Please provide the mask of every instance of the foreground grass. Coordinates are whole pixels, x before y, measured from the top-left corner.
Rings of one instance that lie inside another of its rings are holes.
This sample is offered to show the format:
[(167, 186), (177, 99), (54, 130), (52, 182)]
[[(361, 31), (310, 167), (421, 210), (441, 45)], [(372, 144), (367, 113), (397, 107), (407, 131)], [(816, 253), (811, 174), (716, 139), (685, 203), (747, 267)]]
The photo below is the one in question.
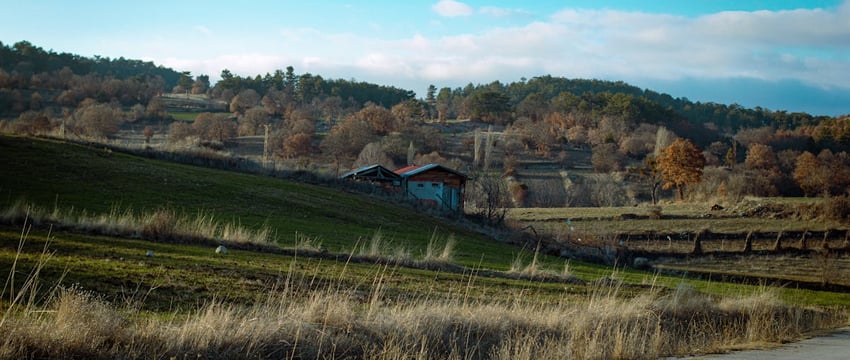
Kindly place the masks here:
[[(756, 343), (792, 341), (811, 331), (846, 324), (843, 313), (785, 305), (774, 291), (764, 288), (738, 296), (718, 298), (681, 284), (673, 291), (651, 284), (637, 287), (614, 281), (575, 284), (526, 281), (461, 272), (456, 273), (240, 251), (217, 255), (209, 247), (154, 243), (138, 240), (23, 232), (14, 247), (4, 238), (0, 261), (10, 274), (1, 293), (0, 358), (260, 358), (378, 358), (550, 359), (573, 358), (602, 359), (651, 359), (667, 356), (720, 351)], [(80, 284), (64, 288), (60, 283)], [(110, 294), (109, 287), (123, 291)]]

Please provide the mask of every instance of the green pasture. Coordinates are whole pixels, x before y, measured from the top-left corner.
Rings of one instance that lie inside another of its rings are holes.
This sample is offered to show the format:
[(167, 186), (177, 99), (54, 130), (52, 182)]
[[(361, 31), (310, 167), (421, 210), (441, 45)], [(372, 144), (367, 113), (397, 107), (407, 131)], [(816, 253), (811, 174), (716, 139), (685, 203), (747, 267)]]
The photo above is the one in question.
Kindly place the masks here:
[[(297, 236), (307, 236), (331, 253), (346, 254), (367, 243), (379, 231), (390, 247), (397, 247), (419, 258), (434, 234), (442, 241), (453, 235), (456, 242), (453, 261), (464, 267), (464, 271), (434, 271), (365, 263), (349, 263), (321, 257), (305, 257), (234, 250), (226, 256), (216, 255), (211, 247), (191, 245), (153, 243), (147, 241), (53, 231), (48, 248), (53, 255), (41, 277), (47, 284), (64, 276), (62, 284), (77, 284), (116, 299), (137, 299), (156, 310), (190, 307), (211, 296), (241, 302), (263, 298), (276, 289), (289, 286), (320, 288), (333, 283), (366, 290), (380, 279), (388, 294), (401, 300), (433, 297), (456, 299), (458, 294), (474, 299), (507, 300), (528, 296), (529, 301), (561, 301), (582, 298), (596, 287), (592, 284), (517, 280), (493, 274), (509, 269), (518, 257), (527, 266), (534, 254), (456, 225), (452, 220), (438, 219), (380, 199), (330, 188), (267, 177), (162, 162), (105, 150), (97, 146), (84, 146), (33, 138), (0, 136), (0, 200), (4, 205), (21, 200), (46, 208), (71, 208), (97, 214), (117, 208), (141, 212), (167, 208), (186, 214), (208, 213), (221, 222), (233, 222), (249, 228), (270, 227), (283, 247), (295, 247)], [(652, 286), (675, 287), (683, 283), (710, 293), (725, 295), (758, 291), (757, 287), (656, 275), (647, 272), (617, 269), (541, 255), (539, 267), (558, 274), (567, 266), (571, 274), (586, 281), (612, 277), (630, 284), (623, 292), (624, 296)], [(8, 271), (19, 255), (17, 277), (23, 277), (42, 252), (49, 231), (46, 226), (33, 228), (22, 254), (15, 253), (23, 228), (7, 225), (0, 228), (0, 270)], [(784, 299), (803, 304), (850, 305), (850, 294), (778, 288)], [(145, 257), (146, 250), (154, 251), (154, 257)]]

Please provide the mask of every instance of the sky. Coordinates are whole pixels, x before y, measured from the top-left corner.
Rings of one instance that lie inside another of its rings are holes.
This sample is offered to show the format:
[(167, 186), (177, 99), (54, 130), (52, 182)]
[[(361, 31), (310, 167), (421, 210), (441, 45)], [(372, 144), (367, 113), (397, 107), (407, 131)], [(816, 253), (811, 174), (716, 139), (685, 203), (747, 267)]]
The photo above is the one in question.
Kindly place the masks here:
[(7, 46), (23, 39), (45, 49), (88, 56), (140, 59), (219, 80), (223, 68), (241, 76), (263, 75), (292, 65), (297, 74), (309, 73), (329, 79), (352, 79), (413, 90), (423, 98), (429, 85), (456, 88), (469, 84), (508, 83), (545, 75), (561, 77), (619, 81), (694, 101), (757, 106), (773, 110), (803, 111), (818, 115), (850, 114), (850, 0), (608, 0), (514, 1), (497, 0), (365, 1), (225, 1), (157, 0), (135, 1), (57, 1), (0, 0), (5, 15), (0, 23), (0, 40)]

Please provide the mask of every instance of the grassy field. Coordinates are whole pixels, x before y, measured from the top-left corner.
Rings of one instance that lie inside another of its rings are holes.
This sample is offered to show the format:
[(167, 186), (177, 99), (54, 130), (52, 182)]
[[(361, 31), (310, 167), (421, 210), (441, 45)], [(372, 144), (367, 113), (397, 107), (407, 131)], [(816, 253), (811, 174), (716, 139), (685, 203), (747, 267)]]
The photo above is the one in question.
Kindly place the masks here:
[(191, 122), (189, 123), (194, 122), (194, 121), (199, 113), (197, 112), (169, 112), (168, 115), (169, 115), (173, 118), (178, 121)]
[[(97, 216), (119, 218), (126, 212), (152, 217), (163, 212), (261, 232), (268, 230), (268, 247), (233, 244), (228, 255), (214, 252), (217, 239), (152, 238), (140, 230), (110, 233), (95, 226), (72, 226), (44, 215), (30, 228), (19, 214), (0, 227), (0, 273), (9, 275), (0, 296), (3, 309), (0, 331), (10, 335), (0, 344), (0, 358), (13, 358), (26, 353), (48, 357), (69, 352), (88, 358), (107, 358), (125, 354), (160, 354), (164, 357), (211, 356), (293, 357), (448, 358), (559, 358), (567, 354), (577, 358), (645, 358), (721, 350), (755, 342), (792, 340), (811, 330), (847, 324), (844, 314), (806, 308), (812, 304), (838, 310), (850, 304), (850, 294), (789, 288), (767, 289), (763, 287), (676, 277), (570, 261), (524, 250), (469, 230), (449, 220), (435, 218), (379, 199), (322, 186), (155, 161), (90, 147), (30, 138), (0, 136), (0, 198), (7, 207), (22, 199), (45, 213), (62, 213), (78, 222), (93, 222)], [(429, 254), (429, 243), (440, 248), (452, 238), (455, 246), (444, 262), (425, 266), (418, 262)]]
[(7, 205), (22, 198), (36, 205), (48, 207), (74, 208), (96, 213), (106, 213), (115, 208), (128, 208), (140, 211), (167, 208), (191, 214), (208, 213), (220, 220), (237, 223), (254, 228), (265, 225), (274, 229), (277, 241), (283, 244), (294, 244), (298, 234), (310, 237), (331, 251), (348, 251), (378, 231), (391, 243), (403, 244), (410, 252), (423, 252), (434, 231), (441, 236), (453, 235), (457, 240), (456, 258), (461, 264), (506, 270), (519, 250), (442, 220), (420, 215), (412, 209), (392, 205), (382, 200), (347, 193), (325, 187), (269, 178), (161, 162), (107, 151), (100, 148), (61, 144), (57, 142), (0, 136), (0, 163), (5, 164), (0, 179), (0, 195)]

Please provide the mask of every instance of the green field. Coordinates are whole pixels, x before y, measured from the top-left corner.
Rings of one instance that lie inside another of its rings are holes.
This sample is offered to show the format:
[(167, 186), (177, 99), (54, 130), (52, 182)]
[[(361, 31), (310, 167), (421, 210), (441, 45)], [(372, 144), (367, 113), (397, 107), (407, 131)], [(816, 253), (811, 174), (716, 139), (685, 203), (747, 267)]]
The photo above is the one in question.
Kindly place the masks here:
[[(365, 246), (376, 233), (380, 232), (388, 254), (403, 251), (415, 258), (424, 254), (432, 236), (444, 240), (451, 236), (456, 242), (452, 261), (468, 269), (507, 271), (518, 258), (528, 264), (533, 257), (532, 253), (455, 225), (450, 221), (420, 214), (412, 209), (369, 196), (354, 194), (327, 187), (293, 182), (279, 179), (162, 162), (105, 150), (95, 146), (89, 147), (33, 138), (1, 136), (0, 141), (0, 161), (3, 165), (0, 181), (0, 196), (8, 204), (21, 200), (49, 209), (54, 207), (105, 214), (117, 208), (143, 212), (166, 208), (185, 214), (207, 214), (222, 222), (236, 223), (248, 228), (270, 227), (275, 240), (283, 247), (294, 247), (304, 236), (332, 253), (353, 253)], [(572, 274), (587, 281), (610, 276), (613, 270), (609, 267), (572, 261), (568, 267)], [(788, 288), (786, 298), (803, 303), (850, 303), (850, 297), (843, 294), (821, 293), (809, 298)], [(650, 273), (622, 269), (617, 276), (635, 284), (651, 280), (674, 287), (683, 280), (676, 278), (655, 277)], [(692, 281), (697, 288), (717, 293), (746, 291), (747, 287)], [(566, 259), (540, 255), (539, 266), (554, 273), (563, 272)], [(20, 229), (7, 228), (5, 238), (8, 243)], [(188, 252), (204, 251), (189, 247)], [(609, 212), (613, 210), (584, 210)], [(105, 243), (115, 240), (101, 239)]]

